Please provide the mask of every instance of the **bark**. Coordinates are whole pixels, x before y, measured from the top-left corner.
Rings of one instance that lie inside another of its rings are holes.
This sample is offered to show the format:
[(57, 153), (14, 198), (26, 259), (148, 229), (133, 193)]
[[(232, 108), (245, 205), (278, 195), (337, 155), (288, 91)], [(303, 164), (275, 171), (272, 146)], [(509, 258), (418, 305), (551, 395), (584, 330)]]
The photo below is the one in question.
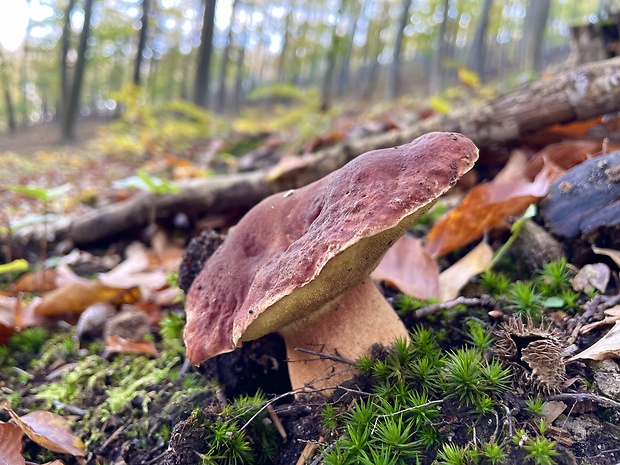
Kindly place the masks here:
[(233, 26), (235, 19), (235, 12), (238, 4), (238, 0), (233, 0), (231, 16), (226, 45), (223, 51), (220, 69), (219, 79), (219, 83), (216, 100), (216, 110), (222, 112), (224, 109), (226, 101), (226, 81), (228, 66), (230, 59), (230, 53), (233, 43)]
[(63, 29), (61, 38), (60, 77), (61, 88), (60, 107), (58, 110), (60, 115), (64, 114), (66, 105), (69, 99), (69, 89), (68, 66), (68, 54), (70, 46), (71, 36), (71, 29), (70, 16), (75, 6), (76, 0), (69, 0), (69, 2), (64, 13), (63, 22)]
[(443, 64), (446, 53), (447, 44), (446, 41), (446, 36), (448, 21), (448, 16), (447, 16), (450, 0), (443, 0), (443, 18), (440, 24), (437, 40), (437, 49), (433, 58), (430, 81), (430, 92), (433, 93), (439, 92), (443, 87), (443, 83), (444, 73)]
[(360, 6), (355, 9), (352, 25), (352, 29), (348, 36), (348, 40), (341, 67), (338, 81), (337, 96), (342, 97), (349, 83), (350, 67), (351, 59), (354, 48), (354, 38), (357, 32), (358, 25), (361, 12), (365, 10), (368, 0), (364, 0)]
[(16, 132), (17, 128), (16, 118), (15, 113), (8, 75), (6, 60), (0, 48), (0, 84), (3, 88), (4, 100), (6, 108), (6, 114), (8, 131), (12, 134)]
[(140, 86), (141, 82), (141, 68), (143, 61), (143, 54), (146, 47), (146, 42), (148, 34), (148, 28), (149, 6), (150, 0), (142, 0), (142, 12), (141, 25), (139, 35), (138, 45), (134, 68), (133, 81), (136, 86)]
[(295, 6), (295, 2), (292, 2), (288, 12), (285, 19), (284, 33), (283, 37), (282, 48), (278, 59), (277, 74), (279, 82), (284, 82), (285, 78), (285, 67), (287, 54), (289, 47), (290, 49), (291, 34), (290, 30), (292, 17)]
[(468, 66), (480, 76), (482, 76), (484, 68), (484, 63), (486, 51), (486, 38), (489, 22), (489, 17), (493, 2), (493, 0), (484, 0), (478, 23), (474, 35), (470, 51)]
[(541, 47), (550, 7), (550, 0), (529, 0), (525, 20), (524, 33), (521, 54), (522, 59), (521, 68), (525, 71), (535, 71), (538, 66)]
[[(326, 111), (331, 107), (332, 103), (333, 78), (336, 65), (336, 60), (338, 56), (342, 39), (337, 33), (338, 25), (336, 22), (333, 29), (330, 48), (326, 60), (326, 66), (321, 88), (321, 111)], [(337, 17), (342, 19), (346, 0), (341, 0)]]
[(205, 0), (205, 6), (203, 18), (203, 22), (201, 32), (201, 41), (198, 52), (198, 59), (196, 71), (193, 102), (197, 105), (206, 108), (208, 104), (209, 82), (209, 74), (213, 40), (214, 28), (214, 21), (216, 5), (216, 0)]
[(238, 47), (236, 61), (235, 85), (234, 94), (234, 107), (235, 111), (239, 111), (241, 107), (244, 95), (243, 90), (244, 64), (246, 47), (247, 37), (247, 33), (244, 28), (242, 35), (242, 44)]
[[(469, 137), (480, 147), (520, 140), (524, 135), (549, 125), (587, 119), (620, 110), (620, 57), (557, 73), (556, 77), (535, 82), (531, 86), (486, 102), (463, 107), (449, 114), (432, 117), (404, 129), (353, 139), (314, 154), (305, 166), (275, 179), (266, 176), (264, 171), (216, 176), (202, 180), (195, 180), (184, 185), (180, 194), (168, 195), (142, 194), (127, 201), (111, 205), (89, 215), (47, 228), (56, 235), (56, 240), (70, 238), (78, 245), (89, 244), (126, 231), (148, 225), (153, 207), (159, 219), (182, 212), (193, 218), (224, 213), (233, 209), (246, 210), (268, 195), (284, 190), (299, 187), (322, 177), (368, 150), (389, 147), (405, 143), (427, 132), (436, 131), (459, 132)], [(24, 229), (14, 233), (16, 240), (21, 236), (21, 241), (36, 240), (39, 236)]]
[(94, 0), (85, 0), (84, 7), (84, 22), (79, 41), (76, 64), (69, 101), (63, 116), (61, 137), (64, 142), (73, 140), (76, 118), (79, 111), (82, 88), (86, 63), (86, 53), (88, 45), (88, 39), (90, 35), (90, 19)]
[(404, 31), (409, 21), (409, 10), (411, 6), (412, 0), (402, 0), (402, 10), (399, 22), (398, 29), (393, 50), (390, 78), (390, 80), (387, 91), (388, 91), (388, 99), (395, 99), (400, 94), (400, 73), (401, 55)]

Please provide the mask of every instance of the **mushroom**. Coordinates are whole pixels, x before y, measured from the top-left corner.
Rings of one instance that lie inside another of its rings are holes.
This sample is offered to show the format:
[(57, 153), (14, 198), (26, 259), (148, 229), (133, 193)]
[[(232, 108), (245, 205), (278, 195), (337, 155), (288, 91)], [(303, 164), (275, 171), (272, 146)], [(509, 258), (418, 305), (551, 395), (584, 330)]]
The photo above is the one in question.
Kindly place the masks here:
[(368, 353), (374, 344), (390, 345), (396, 338), (409, 336), (405, 326), (369, 277), (389, 247), (465, 173), (471, 169), (478, 156), (478, 150), (470, 140), (459, 134), (434, 132), (427, 134), (401, 146), (367, 152), (323, 178), (302, 188), (272, 195), (251, 209), (230, 232), (222, 244), (208, 260), (192, 284), (186, 299), (187, 322), (184, 335), (189, 360), (195, 364), (222, 353), (230, 352), (243, 343), (277, 331), (285, 341), (292, 389), (308, 386), (318, 389), (326, 389), (352, 377), (355, 372), (354, 367), (296, 349), (304, 349), (355, 360)]

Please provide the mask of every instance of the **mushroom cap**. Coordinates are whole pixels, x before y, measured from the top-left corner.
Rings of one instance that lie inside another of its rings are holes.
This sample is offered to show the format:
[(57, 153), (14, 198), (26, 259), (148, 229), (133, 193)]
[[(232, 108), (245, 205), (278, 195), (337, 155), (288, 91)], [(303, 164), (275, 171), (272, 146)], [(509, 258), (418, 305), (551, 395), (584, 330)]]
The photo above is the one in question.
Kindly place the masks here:
[(297, 190), (275, 194), (265, 199), (248, 212), (230, 232), (220, 247), (209, 259), (191, 286), (186, 299), (187, 322), (184, 335), (189, 360), (196, 364), (216, 355), (234, 350), (243, 341), (252, 340), (306, 317), (366, 278), (398, 237), (465, 173), (470, 170), (478, 157), (478, 150), (472, 142), (461, 134), (433, 132), (398, 147), (371, 151), (359, 156), (338, 170), (315, 182)]

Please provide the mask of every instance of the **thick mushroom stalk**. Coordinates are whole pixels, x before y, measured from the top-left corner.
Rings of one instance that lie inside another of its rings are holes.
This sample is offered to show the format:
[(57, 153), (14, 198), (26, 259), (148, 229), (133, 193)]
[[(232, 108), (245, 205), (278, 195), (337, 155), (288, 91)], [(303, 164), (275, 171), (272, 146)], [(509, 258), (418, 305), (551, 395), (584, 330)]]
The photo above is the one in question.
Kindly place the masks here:
[(457, 133), (430, 133), (402, 146), (365, 153), (326, 177), (300, 189), (268, 197), (246, 214), (207, 262), (189, 290), (186, 303), (187, 323), (184, 335), (189, 360), (196, 364), (210, 357), (233, 350), (242, 343), (275, 331), (282, 334), (286, 342), (293, 389), (311, 383), (316, 389), (332, 386), (351, 376), (351, 372), (337, 374), (341, 367), (333, 367), (333, 361), (310, 359), (294, 349), (299, 347), (355, 359), (368, 352), (374, 343), (390, 344), (395, 337), (407, 335), (403, 324), (368, 278), (388, 248), (444, 193), (466, 172), (470, 170), (478, 156), (478, 150), (470, 140)]

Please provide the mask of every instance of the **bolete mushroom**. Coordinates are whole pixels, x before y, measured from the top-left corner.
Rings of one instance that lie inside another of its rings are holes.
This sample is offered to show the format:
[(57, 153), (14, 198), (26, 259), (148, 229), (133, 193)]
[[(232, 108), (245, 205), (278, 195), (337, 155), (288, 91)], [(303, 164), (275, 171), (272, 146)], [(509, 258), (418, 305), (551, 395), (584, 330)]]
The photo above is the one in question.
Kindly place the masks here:
[(368, 353), (375, 343), (387, 345), (408, 334), (403, 322), (368, 277), (388, 248), (466, 172), (471, 169), (478, 156), (478, 150), (470, 140), (459, 134), (434, 132), (427, 134), (401, 146), (367, 152), (322, 179), (299, 189), (272, 195), (251, 209), (230, 232), (222, 244), (208, 260), (190, 288), (186, 302), (187, 322), (184, 335), (189, 360), (196, 364), (219, 354), (232, 351), (242, 343), (272, 332), (281, 334), (286, 344), (290, 379), (294, 389), (302, 387), (327, 388), (350, 378), (354, 373), (354, 367), (296, 350), (300, 348), (355, 360)]

